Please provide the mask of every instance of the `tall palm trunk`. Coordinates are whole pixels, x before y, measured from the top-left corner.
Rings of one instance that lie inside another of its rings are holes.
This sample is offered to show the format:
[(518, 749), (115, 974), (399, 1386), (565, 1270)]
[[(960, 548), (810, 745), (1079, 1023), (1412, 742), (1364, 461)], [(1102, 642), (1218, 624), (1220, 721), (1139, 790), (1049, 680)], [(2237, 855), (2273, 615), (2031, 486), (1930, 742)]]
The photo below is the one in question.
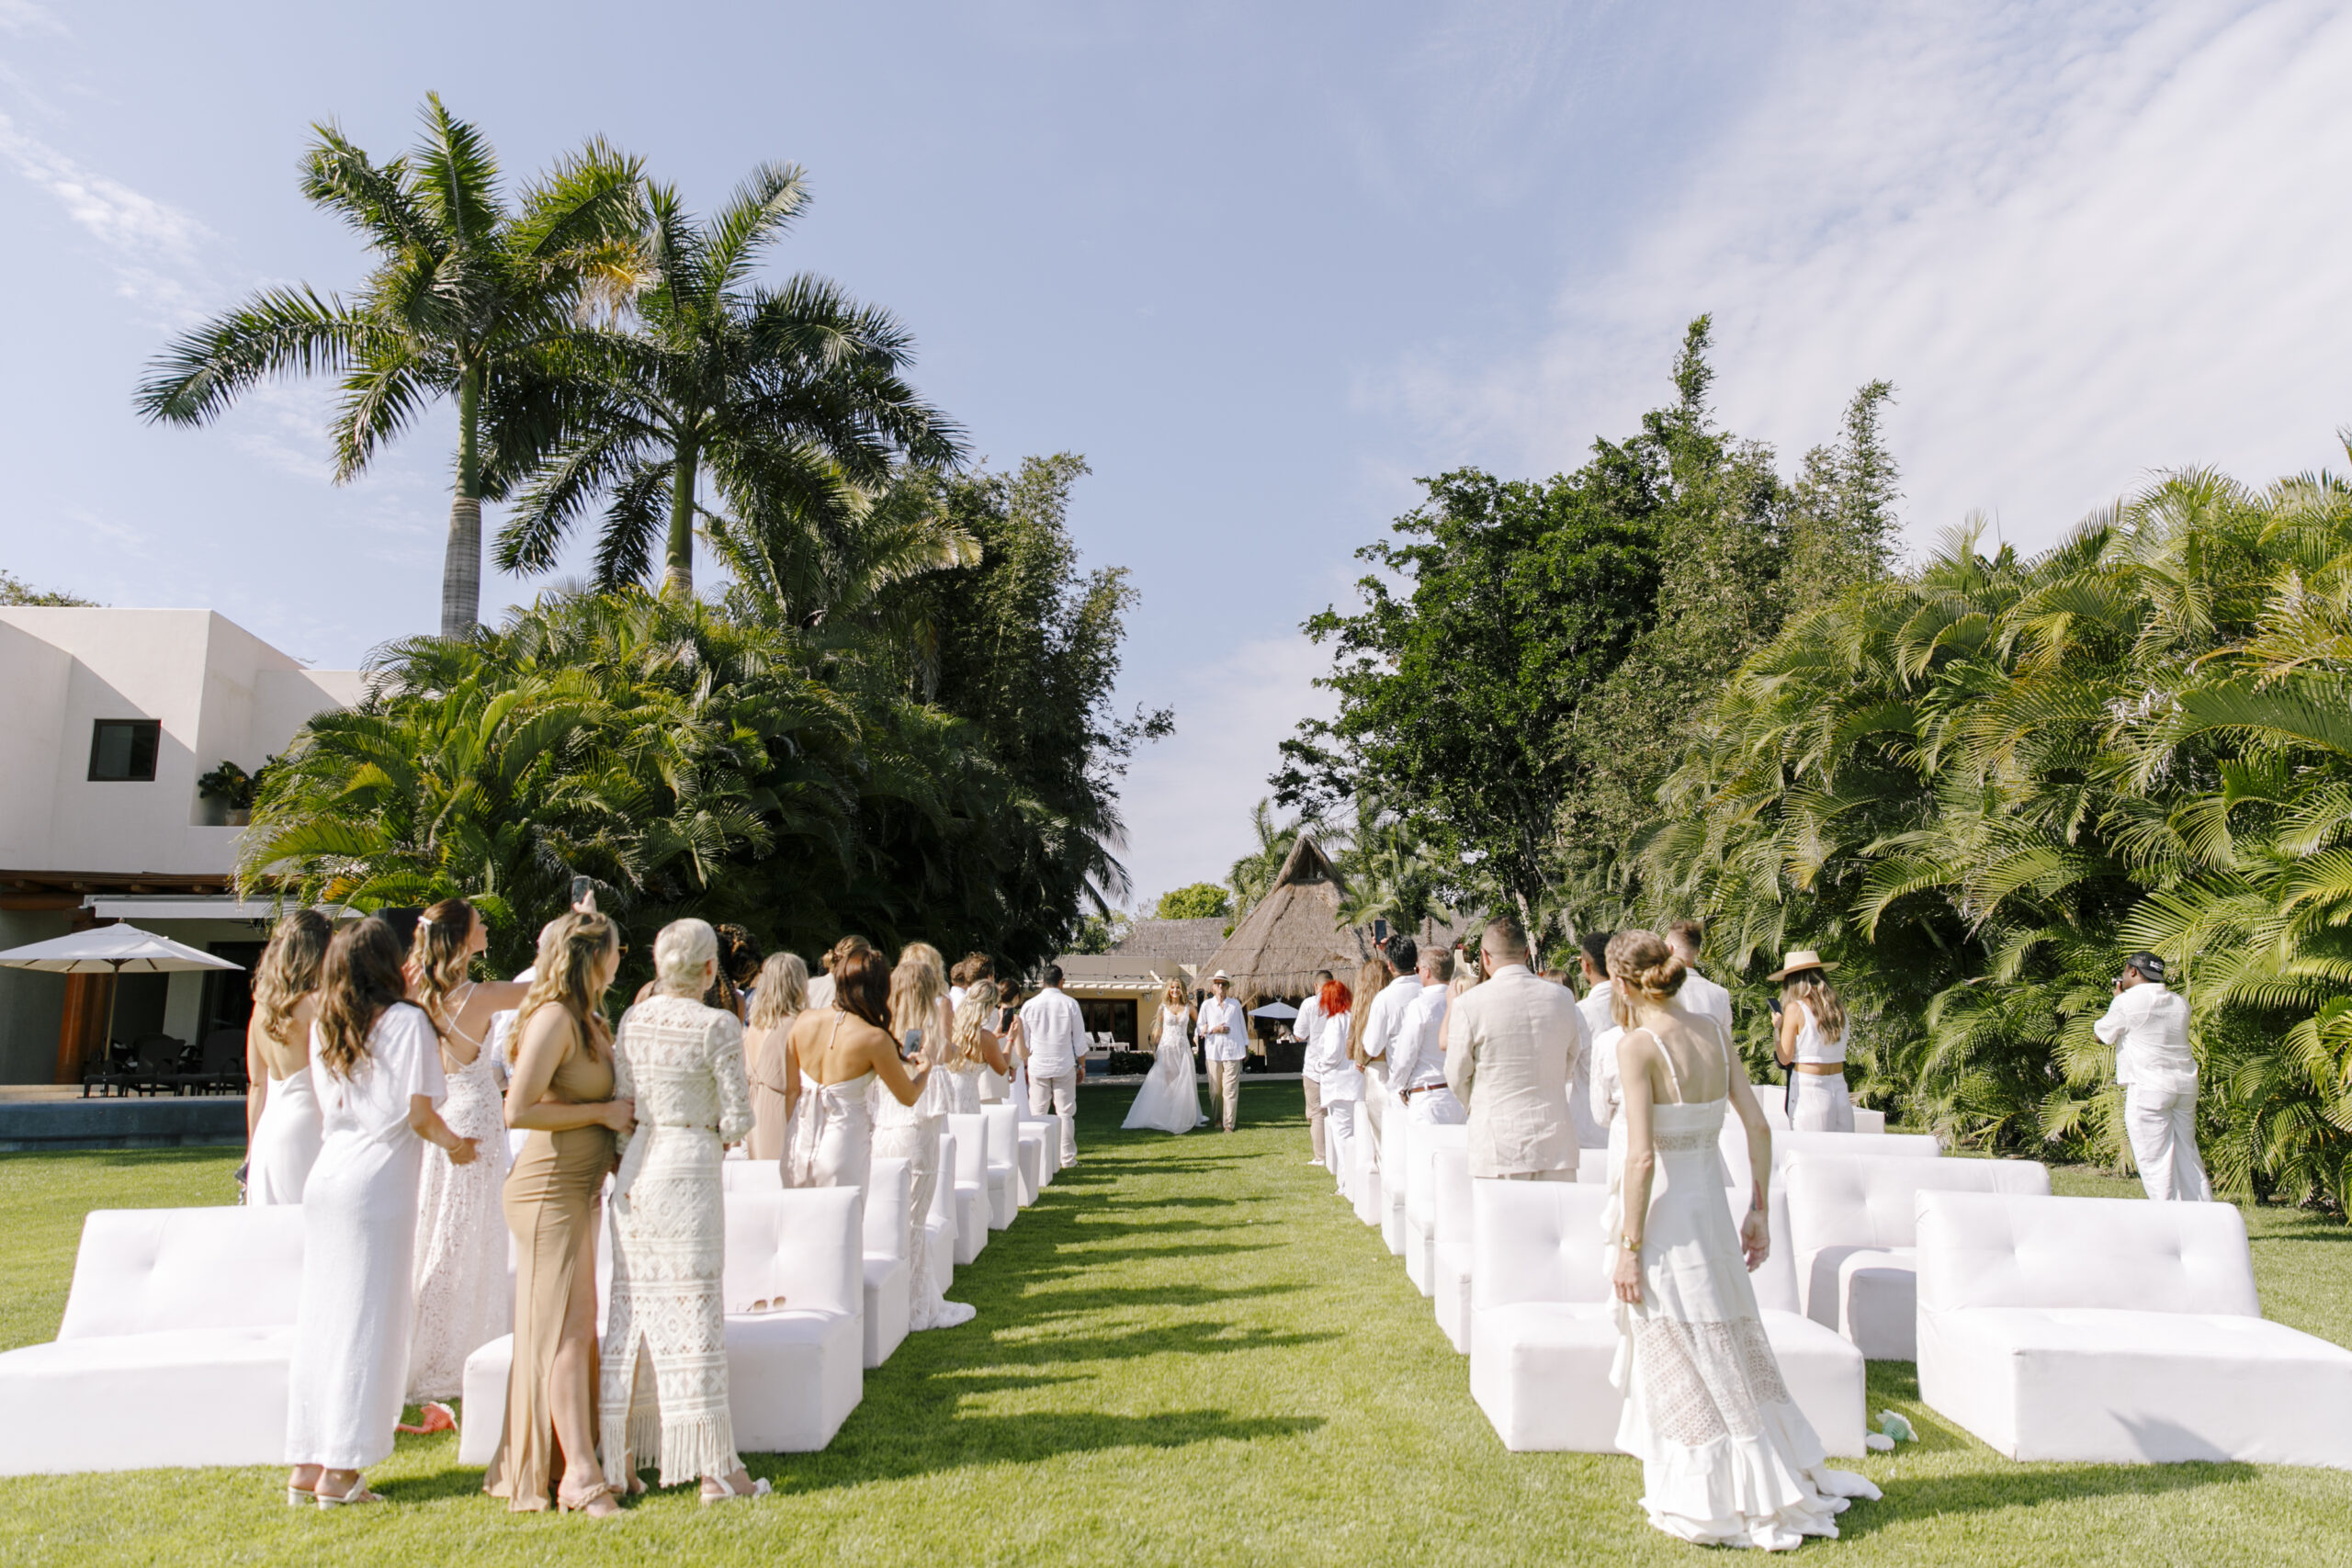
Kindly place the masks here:
[(479, 621), (481, 560), (481, 517), (480, 493), (479, 429), (481, 396), (481, 378), (479, 369), (469, 369), (461, 376), (458, 395), (458, 446), (455, 489), (446, 553), (440, 636), (447, 641), (469, 637)]
[(693, 548), (698, 445), (694, 435), (685, 435), (678, 441), (673, 477), (671, 516), (665, 548), (665, 570), (662, 595), (687, 602), (694, 596)]

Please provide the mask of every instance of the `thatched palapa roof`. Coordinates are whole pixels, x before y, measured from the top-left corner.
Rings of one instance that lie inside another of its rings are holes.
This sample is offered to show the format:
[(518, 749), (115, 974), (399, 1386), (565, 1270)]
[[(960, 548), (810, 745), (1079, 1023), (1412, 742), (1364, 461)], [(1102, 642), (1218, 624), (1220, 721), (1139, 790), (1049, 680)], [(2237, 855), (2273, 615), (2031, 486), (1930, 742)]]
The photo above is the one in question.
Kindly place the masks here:
[(1242, 919), (1229, 937), (1198, 967), (1198, 979), (1203, 983), (1221, 969), (1228, 973), (1236, 997), (1303, 995), (1317, 969), (1329, 969), (1351, 984), (1357, 967), (1371, 955), (1370, 936), (1361, 929), (1343, 923), (1339, 913), (1343, 891), (1334, 866), (1308, 834), (1302, 832), (1283, 863), (1272, 890)]

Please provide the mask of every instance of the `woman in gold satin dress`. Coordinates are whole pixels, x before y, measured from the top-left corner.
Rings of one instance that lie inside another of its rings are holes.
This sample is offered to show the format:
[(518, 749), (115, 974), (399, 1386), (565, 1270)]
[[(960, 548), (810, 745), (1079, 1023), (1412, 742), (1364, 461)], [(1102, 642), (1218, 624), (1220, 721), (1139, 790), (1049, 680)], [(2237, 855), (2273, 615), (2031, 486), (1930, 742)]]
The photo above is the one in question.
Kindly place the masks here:
[(634, 1124), (631, 1103), (615, 1099), (611, 1030), (600, 1012), (603, 998), (619, 966), (617, 930), (603, 914), (577, 911), (559, 920), (541, 937), (534, 982), (519, 1010), (505, 1109), (507, 1126), (530, 1132), (504, 1185), (502, 1206), (516, 1245), (515, 1326), (503, 1435), (485, 1478), (485, 1490), (518, 1511), (544, 1511), (560, 1462), (556, 1506), (602, 1517), (619, 1512), (601, 1472), (596, 1443), (597, 1351), (595, 1252), (603, 1182), (614, 1165), (615, 1134)]

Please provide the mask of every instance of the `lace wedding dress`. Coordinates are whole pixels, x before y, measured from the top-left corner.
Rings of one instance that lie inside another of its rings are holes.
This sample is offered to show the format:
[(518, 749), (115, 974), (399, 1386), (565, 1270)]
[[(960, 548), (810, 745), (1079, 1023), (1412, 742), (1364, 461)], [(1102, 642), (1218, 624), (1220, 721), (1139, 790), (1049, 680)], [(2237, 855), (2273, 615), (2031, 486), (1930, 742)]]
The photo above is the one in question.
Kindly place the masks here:
[[(1864, 1476), (1828, 1468), (1823, 1444), (1789, 1393), (1766, 1334), (1725, 1196), (1717, 1144), (1728, 1100), (1654, 1105), (1655, 1176), (1641, 1258), (1643, 1301), (1615, 1303), (1620, 1339), (1611, 1380), (1628, 1395), (1617, 1443), (1644, 1462), (1644, 1507), (1657, 1529), (1693, 1543), (1788, 1550), (1809, 1535), (1837, 1537), (1836, 1517), (1855, 1498), (1875, 1500), (1882, 1495)], [(1605, 1231), (1611, 1243), (1623, 1233), (1622, 1154), (1612, 1159)]]
[(725, 1232), (721, 1189), (723, 1145), (744, 1138), (753, 1121), (740, 1024), (732, 1015), (683, 997), (654, 996), (628, 1010), (615, 1043), (615, 1097), (635, 1100), (636, 1128), (620, 1138), (621, 1159), (611, 1200), (613, 1247), (609, 1307), (602, 1347), (601, 1436), (605, 1479), (618, 1492), (658, 1451), (661, 1484), (667, 1486), (740, 1469), (731, 1421), (721, 1291)]
[(1182, 1010), (1163, 1011), (1161, 1033), (1155, 1053), (1155, 1062), (1136, 1097), (1122, 1127), (1180, 1134), (1193, 1130), (1204, 1121), (1188, 1027)]
[(476, 1158), (458, 1167), (438, 1147), (426, 1149), (419, 1194), (414, 1256), (415, 1317), (406, 1393), (410, 1403), (447, 1399), (460, 1394), (464, 1363), (475, 1349), (514, 1330), (514, 1319), (507, 1261), (509, 1236), (501, 1199), (510, 1163), (502, 1095), (491, 1046), (479, 1047), (472, 1062), (447, 1073), (447, 1093), (440, 1112), (456, 1135), (477, 1139)]

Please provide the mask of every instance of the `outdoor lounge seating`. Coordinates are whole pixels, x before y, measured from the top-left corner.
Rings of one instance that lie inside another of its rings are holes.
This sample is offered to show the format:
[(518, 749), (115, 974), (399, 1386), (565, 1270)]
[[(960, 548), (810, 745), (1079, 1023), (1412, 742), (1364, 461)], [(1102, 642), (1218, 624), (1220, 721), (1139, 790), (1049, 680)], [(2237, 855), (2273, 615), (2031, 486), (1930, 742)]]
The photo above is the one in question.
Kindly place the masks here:
[[(1933, 1134), (1916, 1134), (1792, 1132), (1774, 1130), (1771, 1139), (1773, 1168), (1776, 1175), (1785, 1169), (1790, 1160), (1804, 1154), (1847, 1155), (1860, 1157), (1932, 1158), (1942, 1156), (1941, 1145)], [(1719, 1144), (1728, 1185), (1746, 1186), (1749, 1163), (1745, 1132), (1736, 1117), (1727, 1115)]]
[[(991, 1227), (1000, 1230), (1009, 1228), (1023, 1204), (1016, 1113), (1010, 1105), (984, 1106), (979, 1115), (986, 1134), (985, 1143), (990, 1173)], [(994, 1173), (1001, 1168), (1005, 1176), (1001, 1188)]]
[(2048, 1196), (2047, 1168), (2033, 1161), (1929, 1158), (1885, 1158), (1807, 1153), (1790, 1160), (1782, 1179), (1791, 1223), (1792, 1261), (1807, 1315), (1852, 1341), (1869, 1359), (1913, 1360), (1917, 1357), (1916, 1194), (1928, 1190)]
[(1435, 1315), (1442, 1330), (1458, 1353), (1468, 1354), (1472, 1292), (1473, 1245), (1473, 1211), (1465, 1133), (1461, 1144), (1438, 1144), (1431, 1155), (1432, 1196), (1431, 1201), (1433, 1298)]
[[(910, 1196), (910, 1163), (903, 1158), (876, 1158), (871, 1162), (868, 1184), (863, 1190), (863, 1363), (868, 1370), (883, 1365), (910, 1331), (911, 1275), (907, 1215)], [(784, 1190), (774, 1161), (729, 1160), (721, 1163), (728, 1203), (733, 1204), (741, 1194)]]
[[(864, 1353), (861, 1196), (857, 1188), (756, 1190), (746, 1186), (728, 1193), (726, 1259), (723, 1291), (731, 1410), (738, 1448), (746, 1452), (803, 1452), (822, 1450), (862, 1398)], [(469, 1412), (500, 1412), (500, 1418), (467, 1420), (460, 1427), (459, 1463), (485, 1466), (499, 1446), (513, 1348), (511, 1334), (485, 1345), (469, 1359), (464, 1372), (464, 1404)], [(766, 1311), (747, 1310), (758, 1301), (771, 1303)]]
[(951, 1166), (943, 1142), (940, 1181), (944, 1185), (953, 1179), (956, 1233), (955, 1257), (958, 1267), (974, 1262), (988, 1244), (992, 1212), (984, 1125), (978, 1114), (952, 1114), (946, 1117), (945, 1137), (954, 1139), (955, 1156)]
[(1403, 1256), (1406, 1247), (1405, 1219), (1409, 1189), (1409, 1147), (1417, 1130), (1404, 1100), (1392, 1100), (1381, 1137), (1380, 1163), (1383, 1179), (1378, 1208), (1384, 1242), (1392, 1255)]
[(1918, 1375), (1924, 1401), (2010, 1459), (2119, 1462), (2238, 1461), (2352, 1468), (2352, 1351), (2260, 1317), (2242, 1213), (2231, 1203), (2137, 1201), (1925, 1190), (1917, 1193)]
[(85, 1222), (70, 1293), (55, 1341), (0, 1354), (0, 1475), (167, 1467), (277, 1464), (284, 1461), (288, 1372), (302, 1261), (303, 1213), (298, 1206), (93, 1211)]
[(1408, 1278), (1426, 1298), (1433, 1296), (1436, 1283), (1435, 1258), (1435, 1189), (1434, 1156), (1441, 1146), (1467, 1152), (1467, 1126), (1456, 1125), (1418, 1128), (1408, 1155), (1406, 1235), (1405, 1259)]
[[(1469, 1341), (1471, 1391), (1507, 1449), (1613, 1452), (1625, 1398), (1608, 1377), (1619, 1339), (1609, 1283), (1602, 1221), (1607, 1190), (1575, 1182), (1472, 1182), (1475, 1233)], [(1796, 1311), (1793, 1273), (1785, 1259), (1786, 1209), (1775, 1199), (1770, 1213), (1774, 1257), (1752, 1275), (1764, 1328), (1792, 1399), (1833, 1456), (1863, 1452), (1865, 1368), (1860, 1351)]]

